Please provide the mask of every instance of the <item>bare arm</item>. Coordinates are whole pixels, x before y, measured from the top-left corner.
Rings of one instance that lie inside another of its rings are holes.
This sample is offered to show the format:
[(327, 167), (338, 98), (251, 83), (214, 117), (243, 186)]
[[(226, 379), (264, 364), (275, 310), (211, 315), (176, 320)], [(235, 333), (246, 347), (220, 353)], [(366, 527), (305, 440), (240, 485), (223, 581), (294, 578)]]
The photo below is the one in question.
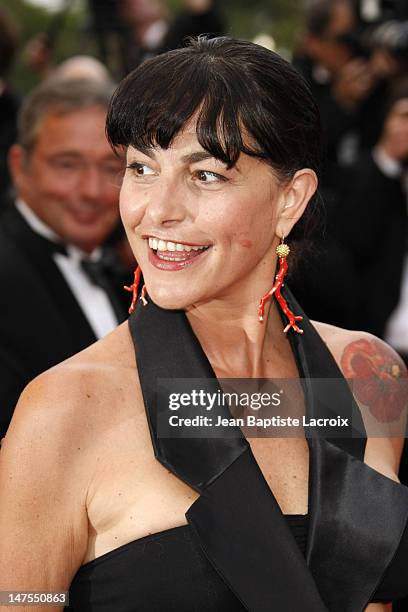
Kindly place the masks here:
[(379, 603), (372, 603), (374, 604), (370, 604), (365, 608), (365, 612), (392, 612), (392, 605), (391, 603), (387, 604)]
[(353, 393), (360, 407), (367, 434), (367, 443), (364, 461), (378, 471), (397, 481), (400, 460), (403, 447), (407, 416), (408, 396), (408, 384), (407, 369), (401, 358), (391, 347), (381, 340), (369, 334), (359, 334), (358, 338), (344, 345), (341, 354), (340, 365), (345, 375), (349, 380), (352, 386)]
[(389, 478), (398, 481), (399, 465), (403, 447), (407, 420), (408, 400), (408, 375), (406, 366), (395, 350), (382, 340), (366, 332), (348, 331), (325, 323), (313, 322), (338, 364), (343, 374), (350, 384), (354, 396), (360, 408), (366, 430), (367, 440), (364, 461), (371, 467)]
[[(364, 461), (374, 469), (393, 480), (397, 481), (406, 425), (408, 400), (408, 379), (406, 366), (396, 351), (383, 341), (365, 332), (351, 332), (326, 324), (312, 322), (328, 346), (344, 375), (351, 384), (354, 396), (359, 405), (367, 432), (367, 440)], [(365, 608), (365, 612), (392, 612), (392, 603), (371, 603)], [(376, 437), (370, 437), (370, 433), (375, 433)], [(377, 435), (384, 431), (384, 436)]]
[[(0, 591), (45, 591), (60, 592), (68, 590), (74, 574), (81, 564), (86, 549), (88, 525), (85, 504), (87, 490), (83, 467), (84, 463), (72, 418), (72, 410), (65, 407), (66, 388), (55, 380), (55, 374), (46, 374), (30, 385), (20, 399), (8, 433), (3, 442), (0, 453)], [(20, 608), (29, 612), (43, 609), (40, 605)], [(57, 605), (48, 608), (50, 612), (62, 608)]]

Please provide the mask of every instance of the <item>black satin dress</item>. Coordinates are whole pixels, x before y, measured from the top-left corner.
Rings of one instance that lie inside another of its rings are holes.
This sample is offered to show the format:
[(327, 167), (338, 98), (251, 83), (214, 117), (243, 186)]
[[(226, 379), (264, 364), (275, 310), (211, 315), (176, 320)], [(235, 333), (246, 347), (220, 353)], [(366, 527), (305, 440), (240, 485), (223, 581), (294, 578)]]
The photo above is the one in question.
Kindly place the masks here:
[[(291, 310), (303, 316), (304, 335), (288, 332), (304, 390), (307, 417), (349, 413), (353, 427), (327, 440), (311, 431), (307, 440), (310, 452), (308, 516), (284, 516), (262, 474), (248, 443), (239, 430), (232, 437), (229, 429), (222, 438), (166, 438), (158, 435), (157, 427), (161, 414), (168, 406), (168, 397), (162, 398), (158, 379), (206, 379), (212, 390), (219, 388), (214, 373), (183, 312), (162, 310), (150, 302), (145, 308), (139, 306), (129, 320), (155, 458), (201, 495), (186, 512), (187, 525), (169, 529), (128, 543), (82, 566), (75, 576), (70, 589), (70, 611), (93, 612), (268, 612), (360, 612), (372, 601), (393, 601), (408, 595), (408, 488), (380, 474), (363, 463), (366, 439), (360, 435), (364, 428), (359, 410), (337, 365), (323, 341), (286, 288), (284, 293)], [(316, 379), (337, 379), (336, 395), (317, 384)]]

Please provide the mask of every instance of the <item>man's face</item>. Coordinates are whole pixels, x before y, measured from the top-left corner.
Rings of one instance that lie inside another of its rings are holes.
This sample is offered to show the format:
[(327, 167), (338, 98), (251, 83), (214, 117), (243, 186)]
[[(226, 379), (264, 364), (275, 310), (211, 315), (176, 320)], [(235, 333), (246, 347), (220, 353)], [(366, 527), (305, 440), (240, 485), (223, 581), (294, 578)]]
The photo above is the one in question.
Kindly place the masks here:
[(335, 2), (333, 6), (331, 19), (325, 34), (320, 36), (310, 34), (306, 37), (305, 46), (312, 58), (326, 68), (331, 74), (335, 74), (342, 69), (344, 65), (352, 59), (352, 51), (348, 46), (339, 41), (341, 37), (351, 33), (355, 26), (355, 19), (351, 5), (347, 2)]
[(89, 252), (102, 243), (113, 229), (118, 220), (118, 207), (119, 185), (124, 166), (124, 162), (116, 157), (105, 137), (105, 126), (106, 112), (102, 107), (94, 106), (63, 114), (49, 112), (41, 121), (33, 148), (29, 155), (17, 144), (10, 153), (10, 165), (18, 194), (35, 213), (46, 224), (66, 242), (73, 244)]

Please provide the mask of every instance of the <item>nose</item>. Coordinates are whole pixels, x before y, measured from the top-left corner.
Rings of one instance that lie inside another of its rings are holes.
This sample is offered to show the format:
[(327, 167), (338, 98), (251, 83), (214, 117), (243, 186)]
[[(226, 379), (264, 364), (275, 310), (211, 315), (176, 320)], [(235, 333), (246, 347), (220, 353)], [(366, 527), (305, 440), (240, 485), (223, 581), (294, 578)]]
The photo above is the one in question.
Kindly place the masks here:
[(145, 214), (152, 225), (168, 227), (179, 223), (184, 220), (187, 214), (187, 200), (188, 196), (187, 192), (180, 181), (161, 179), (155, 188), (149, 191)]
[(102, 187), (100, 174), (97, 168), (93, 166), (88, 166), (82, 170), (79, 181), (79, 193), (81, 198), (87, 201), (97, 201), (101, 197), (102, 191)]

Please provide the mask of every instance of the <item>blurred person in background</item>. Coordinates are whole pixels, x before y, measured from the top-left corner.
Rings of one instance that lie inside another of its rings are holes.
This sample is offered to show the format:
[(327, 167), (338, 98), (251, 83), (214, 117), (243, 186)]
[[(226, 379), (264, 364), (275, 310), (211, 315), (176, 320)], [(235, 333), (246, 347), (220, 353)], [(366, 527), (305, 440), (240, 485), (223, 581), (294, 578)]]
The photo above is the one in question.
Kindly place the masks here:
[(10, 16), (3, 7), (0, 7), (0, 209), (7, 204), (9, 187), (10, 187), (10, 178), (7, 165), (7, 154), (11, 145), (15, 142), (17, 130), (17, 116), (19, 104), (19, 99), (12, 90), (7, 80), (7, 76), (15, 54), (18, 40), (16, 27)]
[(325, 171), (323, 178), (324, 188), (335, 195), (342, 183), (341, 168), (355, 161), (361, 152), (366, 152), (375, 145), (381, 133), (389, 87), (392, 80), (405, 74), (408, 68), (408, 23), (395, 20), (370, 26), (362, 22), (355, 3), (351, 0), (308, 0), (305, 10), (305, 25), (293, 63), (304, 75), (311, 86), (321, 113), (326, 152)]
[[(395, 244), (393, 250), (399, 249), (401, 253), (405, 245), (404, 258), (402, 268), (398, 304), (387, 321), (384, 336), (387, 341), (397, 350), (408, 365), (408, 233), (407, 229), (408, 159), (408, 78), (396, 89), (395, 100), (391, 108), (385, 124), (384, 135), (380, 143), (382, 146), (383, 170), (388, 176), (390, 181), (400, 181), (405, 198), (389, 200), (388, 205), (391, 210), (400, 206), (401, 216), (405, 210), (405, 222), (401, 219), (402, 225), (405, 230), (404, 238), (400, 229), (396, 234), (394, 240), (400, 239), (401, 244)], [(399, 478), (403, 484), (408, 484), (408, 431), (407, 429), (404, 448), (401, 459)], [(394, 605), (393, 612), (405, 612), (408, 608), (408, 598)], [(391, 253), (385, 252), (390, 262), (389, 268), (391, 273), (394, 268), (394, 263), (390, 257)], [(398, 259), (396, 265), (398, 271), (399, 263)], [(385, 287), (388, 291), (388, 282)]]
[(408, 159), (408, 77), (395, 83), (387, 104), (386, 118), (382, 127), (380, 139), (371, 152), (364, 155), (349, 169), (343, 201), (332, 229), (338, 239), (352, 256), (354, 269), (359, 281), (359, 291), (352, 296), (356, 305), (354, 325), (356, 329), (363, 329), (388, 340), (407, 360), (408, 348), (408, 304), (403, 305), (404, 313), (399, 309), (392, 315), (405, 291), (400, 292), (402, 284), (408, 283), (408, 279), (403, 277), (403, 268), (407, 245), (408, 228), (406, 171)]
[[(71, 57), (57, 65), (52, 72), (50, 78), (77, 80), (88, 79), (99, 81), (107, 86), (114, 88), (114, 82), (109, 72), (104, 64), (94, 57), (85, 55), (79, 55)], [(109, 266), (117, 279), (120, 281), (117, 286), (123, 285), (127, 282), (135, 263), (133, 254), (121, 223), (118, 219), (118, 223), (105, 242), (104, 259), (107, 264), (110, 259)]]
[(82, 79), (90, 79), (113, 85), (113, 81), (106, 66), (100, 61), (92, 56), (84, 55), (77, 55), (69, 58), (59, 64), (54, 70), (52, 74), (52, 78), (57, 78), (66, 80), (71, 79), (75, 80)]
[[(394, 81), (407, 72), (408, 36), (407, 22), (394, 21), (368, 27), (358, 17), (357, 4), (347, 0), (312, 0), (306, 4), (305, 19), (305, 30), (295, 62), (309, 82), (318, 103), (323, 126), (325, 158), (320, 191), (324, 201), (326, 232), (316, 250), (317, 258), (301, 262), (292, 284), (308, 309), (316, 317), (330, 323), (354, 329), (362, 328), (382, 336), (385, 323), (398, 299), (404, 241), (400, 236), (404, 231), (405, 215), (400, 182), (396, 181), (393, 210), (383, 230), (389, 232), (392, 222), (396, 224), (395, 242), (387, 235), (384, 242), (389, 242), (388, 252), (395, 254), (393, 271), (389, 272), (390, 280), (388, 291), (375, 301), (370, 314), (369, 299), (362, 307), (357, 298), (349, 299), (350, 295), (359, 296), (369, 268), (372, 273), (371, 280), (382, 270), (378, 261), (370, 268), (373, 254), (364, 247), (376, 233), (374, 220), (368, 227), (361, 223), (355, 223), (350, 229), (350, 210), (365, 211), (370, 203), (359, 204), (369, 193), (373, 195), (372, 209), (380, 216), (390, 203), (390, 187), (389, 178), (381, 174), (372, 157), (372, 150), (383, 136), (383, 126)], [(364, 236), (359, 240), (358, 232), (363, 232)], [(372, 181), (367, 177), (373, 172)]]
[(224, 33), (224, 23), (220, 16), (216, 0), (184, 0), (183, 6), (174, 17), (170, 16), (167, 3), (162, 0), (122, 0), (119, 4), (119, 11), (128, 31), (128, 44), (127, 55), (128, 63), (126, 72), (128, 72), (139, 64), (144, 59), (165, 51), (184, 46), (187, 37), (196, 36), (204, 33), (214, 35)]
[(101, 247), (118, 222), (118, 181), (123, 170), (123, 160), (115, 155), (105, 137), (106, 110), (112, 91), (111, 85), (97, 81), (51, 79), (32, 92), (24, 102), (19, 119), (18, 143), (10, 149), (9, 162), (17, 197), (15, 204), (0, 216), (0, 283), (2, 290), (0, 304), (0, 434), (4, 436), (20, 391), (34, 376), (90, 344), (112, 330), (126, 315), (125, 303), (121, 299), (122, 290), (112, 273), (111, 255), (107, 260)]
[(219, 8), (221, 3), (216, 0), (184, 0), (184, 9), (178, 12), (172, 21), (162, 44), (162, 50), (165, 51), (178, 48), (185, 45), (187, 37), (196, 37), (203, 33), (208, 34), (213, 36), (223, 34), (226, 30), (226, 24)]
[(354, 129), (355, 148), (358, 155), (364, 155), (374, 147), (382, 136), (383, 125), (389, 110), (388, 101), (391, 96), (394, 82), (408, 73), (408, 21), (391, 20), (383, 23), (373, 29), (368, 30), (362, 34), (362, 38), (368, 59), (367, 71), (373, 80), (373, 86), (366, 98), (362, 100)]
[[(184, 0), (181, 8), (173, 17), (165, 0), (87, 0), (89, 14), (85, 30), (96, 38), (98, 57), (116, 77), (122, 78), (145, 59), (171, 49), (177, 48), (184, 45), (188, 37), (204, 34), (217, 35), (225, 32), (225, 23), (219, 8), (220, 3), (216, 0)], [(43, 79), (50, 77), (55, 69), (54, 50), (71, 5), (68, 1), (62, 10), (54, 16), (46, 32), (40, 32), (27, 43), (24, 54), (25, 61)]]
[(353, 301), (345, 299), (343, 287), (348, 286), (348, 292), (353, 293), (358, 290), (358, 280), (355, 275), (350, 254), (334, 236), (332, 230), (333, 221), (339, 202), (339, 186), (343, 182), (339, 160), (342, 151), (347, 147), (348, 133), (355, 123), (356, 107), (359, 100), (367, 94), (372, 85), (371, 77), (366, 74), (367, 60), (354, 56), (354, 50), (349, 40), (358, 23), (353, 3), (349, 0), (311, 0), (305, 4), (305, 26), (292, 62), (308, 81), (319, 108), (322, 126), (324, 157), (319, 191), (323, 202), (322, 213), (326, 230), (316, 235), (314, 253), (298, 262), (298, 266), (292, 273), (292, 286), (301, 301), (314, 318), (346, 328), (353, 328), (355, 309)]
[(305, 6), (305, 22), (304, 31), (294, 58), (294, 65), (305, 76), (311, 87), (321, 114), (325, 153), (325, 171), (322, 178), (325, 189), (333, 189), (332, 183), (337, 179), (336, 171), (339, 153), (343, 138), (353, 124), (356, 105), (367, 93), (372, 86), (372, 78), (367, 69), (367, 61), (361, 57), (354, 57), (354, 50), (349, 41), (357, 26), (357, 20), (351, 0), (310, 0)]

